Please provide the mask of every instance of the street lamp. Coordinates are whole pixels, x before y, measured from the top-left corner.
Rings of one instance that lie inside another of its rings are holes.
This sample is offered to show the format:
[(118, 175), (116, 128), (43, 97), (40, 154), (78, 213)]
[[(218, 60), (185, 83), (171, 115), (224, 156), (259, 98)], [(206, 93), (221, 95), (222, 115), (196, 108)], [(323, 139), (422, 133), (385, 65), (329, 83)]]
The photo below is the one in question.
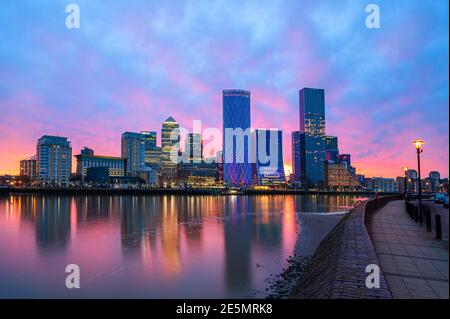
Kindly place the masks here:
[(408, 167), (406, 166), (403, 167), (404, 171), (404, 195), (406, 201), (407, 191), (407, 175)]
[(423, 140), (421, 139), (416, 139), (412, 142), (415, 146), (417, 152), (418, 170), (418, 196), (419, 204), (418, 211), (420, 223), (422, 221), (421, 210), (422, 212), (421, 192), (421, 179), (420, 160), (420, 153), (424, 152), (423, 151), (422, 146), (425, 144)]

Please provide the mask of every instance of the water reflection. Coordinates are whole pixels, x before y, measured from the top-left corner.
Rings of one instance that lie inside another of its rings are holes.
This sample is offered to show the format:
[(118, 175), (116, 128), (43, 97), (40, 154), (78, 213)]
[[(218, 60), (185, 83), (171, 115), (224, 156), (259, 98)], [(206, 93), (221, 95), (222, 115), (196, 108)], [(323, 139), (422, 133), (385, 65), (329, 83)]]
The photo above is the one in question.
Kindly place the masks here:
[[(298, 212), (322, 212), (346, 210), (358, 199), (348, 196), (140, 196), (50, 196), (28, 195), (0, 199), (0, 253), (5, 257), (17, 255), (21, 258), (2, 258), (0, 265), (0, 278), (16, 278), (18, 273), (28, 274), (29, 270), (23, 263), (41, 270), (52, 267), (63, 269), (68, 262), (81, 264), (87, 288), (80, 291), (80, 297), (250, 297), (254, 289), (260, 288), (269, 273), (280, 271), (283, 262), (294, 250), (299, 229), (297, 218)], [(49, 273), (46, 286), (33, 285), (26, 291), (17, 291), (18, 296), (66, 296), (67, 292)], [(31, 258), (35, 249), (39, 252), (53, 252)], [(34, 236), (35, 248), (28, 246)], [(9, 293), (0, 288), (0, 297)], [(23, 283), (18, 279), (17, 286)]]

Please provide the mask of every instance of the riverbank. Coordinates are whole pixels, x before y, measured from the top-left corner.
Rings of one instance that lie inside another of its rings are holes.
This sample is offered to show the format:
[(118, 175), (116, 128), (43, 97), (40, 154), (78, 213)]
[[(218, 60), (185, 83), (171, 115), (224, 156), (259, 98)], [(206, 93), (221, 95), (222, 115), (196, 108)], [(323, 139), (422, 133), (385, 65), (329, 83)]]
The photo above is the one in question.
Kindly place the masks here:
[(297, 221), (299, 225), (300, 233), (297, 237), (295, 247), (294, 253), (286, 259), (286, 268), (283, 268), (281, 273), (277, 274), (272, 274), (266, 280), (267, 287), (263, 291), (255, 293), (258, 298), (279, 299), (283, 299), (288, 298), (298, 282), (305, 272), (317, 248), (321, 242), (327, 235), (340, 221), (349, 211), (342, 212), (316, 213), (297, 213)]
[(342, 192), (320, 191), (308, 191), (296, 189), (272, 190), (257, 190), (253, 189), (241, 190), (233, 190), (217, 188), (203, 189), (199, 189), (191, 188), (187, 189), (167, 188), (80, 188), (50, 188), (28, 187), (9, 187), (5, 188), (0, 188), (0, 196), (7, 196), (17, 194), (38, 194), (73, 195), (154, 195), (290, 195), (305, 194), (328, 195), (350, 195), (375, 196), (375, 192)]
[(303, 299), (391, 299), (392, 295), (382, 269), (380, 269), (380, 287), (376, 289), (366, 288), (366, 267), (371, 264), (381, 265), (366, 227), (366, 215), (371, 215), (389, 201), (397, 198), (393, 196), (388, 196), (361, 202), (345, 216), (340, 221), (321, 242), (303, 274), (288, 298)]

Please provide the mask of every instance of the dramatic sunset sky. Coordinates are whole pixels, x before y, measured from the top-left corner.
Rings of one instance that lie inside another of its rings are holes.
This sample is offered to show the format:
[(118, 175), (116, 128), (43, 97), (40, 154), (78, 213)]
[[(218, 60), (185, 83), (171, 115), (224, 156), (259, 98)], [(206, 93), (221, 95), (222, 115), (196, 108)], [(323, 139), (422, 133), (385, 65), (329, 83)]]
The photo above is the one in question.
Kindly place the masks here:
[[(120, 138), (123, 131), (157, 130), (159, 139), (161, 122), (170, 115), (189, 129), (194, 119), (201, 120), (204, 126), (222, 127), (222, 89), (239, 88), (251, 91), (251, 107), (252, 127), (282, 128), (286, 168), (291, 166), (290, 132), (299, 128), (298, 91), (304, 87), (324, 87), (326, 94), (326, 128), (328, 134), (339, 136), (340, 153), (350, 153), (358, 173), (374, 176), (394, 177), (402, 174), (402, 166), (416, 167), (415, 151), (411, 141), (417, 137), (424, 139), (423, 174), (428, 175), (429, 170), (439, 170), (443, 176), (448, 176), (449, 156), (449, 91), (448, 0), (343, 1), (278, 1), (274, 0), (180, 1), (20, 0), (1, 0), (0, 5), (0, 174), (18, 172), (19, 160), (34, 154), (36, 141), (43, 134), (55, 134), (70, 137), (75, 155), (83, 145), (91, 146), (100, 155), (120, 155)], [(365, 6), (376, 2), (381, 8), (381, 29), (366, 29)], [(81, 29), (66, 29), (65, 6), (70, 3), (78, 4), (81, 11)]]

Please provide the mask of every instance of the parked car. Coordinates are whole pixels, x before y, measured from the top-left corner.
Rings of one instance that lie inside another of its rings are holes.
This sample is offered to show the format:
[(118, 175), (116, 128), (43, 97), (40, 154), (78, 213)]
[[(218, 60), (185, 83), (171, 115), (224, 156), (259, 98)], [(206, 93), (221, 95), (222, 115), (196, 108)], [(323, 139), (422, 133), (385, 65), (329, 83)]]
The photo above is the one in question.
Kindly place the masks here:
[(434, 199), (435, 203), (439, 203), (440, 204), (444, 203), (445, 197), (446, 199), (446, 194), (442, 193), (438, 193), (434, 195)]

